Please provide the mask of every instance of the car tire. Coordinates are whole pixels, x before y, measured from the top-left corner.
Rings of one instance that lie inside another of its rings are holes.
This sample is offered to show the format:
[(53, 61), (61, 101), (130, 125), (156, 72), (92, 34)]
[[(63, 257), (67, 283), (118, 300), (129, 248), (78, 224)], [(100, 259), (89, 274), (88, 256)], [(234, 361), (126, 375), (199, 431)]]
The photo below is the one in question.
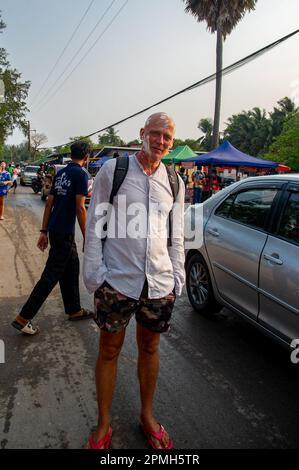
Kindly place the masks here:
[(25, 186), (25, 184), (23, 180), (21, 178), (20, 183), (20, 185), (23, 186)]
[(216, 300), (214, 295), (213, 288), (208, 267), (202, 256), (198, 252), (192, 255), (187, 264), (186, 271), (186, 287), (189, 300), (194, 310), (204, 315), (212, 314), (220, 310), (222, 307)]

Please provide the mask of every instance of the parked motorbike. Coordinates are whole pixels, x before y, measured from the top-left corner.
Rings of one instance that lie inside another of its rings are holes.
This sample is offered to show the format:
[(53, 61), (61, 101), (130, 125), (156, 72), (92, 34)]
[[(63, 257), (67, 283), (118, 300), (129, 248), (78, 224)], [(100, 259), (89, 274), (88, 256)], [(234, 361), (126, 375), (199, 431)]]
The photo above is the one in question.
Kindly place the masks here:
[(42, 189), (42, 179), (40, 178), (35, 178), (32, 180), (31, 187), (35, 194), (38, 194)]

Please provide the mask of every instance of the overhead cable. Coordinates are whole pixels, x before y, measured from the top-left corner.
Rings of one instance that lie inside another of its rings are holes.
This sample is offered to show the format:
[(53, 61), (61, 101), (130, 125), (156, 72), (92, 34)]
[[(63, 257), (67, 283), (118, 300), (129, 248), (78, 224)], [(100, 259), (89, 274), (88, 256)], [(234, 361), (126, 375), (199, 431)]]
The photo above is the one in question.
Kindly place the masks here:
[[(83, 137), (86, 138), (91, 137), (104, 131), (111, 127), (115, 127), (147, 111), (188, 91), (190, 91), (203, 85), (215, 80), (217, 73), (213, 73), (207, 77), (165, 98), (139, 111), (116, 122), (110, 124), (103, 128), (89, 134)], [(287, 40), (298, 33), (299, 29), (298, 29), (258, 50), (251, 54), (222, 69), (221, 72), (223, 75), (227, 75), (240, 68), (265, 53)], [(68, 142), (63, 144), (52, 147), (59, 148), (68, 145), (73, 142)]]

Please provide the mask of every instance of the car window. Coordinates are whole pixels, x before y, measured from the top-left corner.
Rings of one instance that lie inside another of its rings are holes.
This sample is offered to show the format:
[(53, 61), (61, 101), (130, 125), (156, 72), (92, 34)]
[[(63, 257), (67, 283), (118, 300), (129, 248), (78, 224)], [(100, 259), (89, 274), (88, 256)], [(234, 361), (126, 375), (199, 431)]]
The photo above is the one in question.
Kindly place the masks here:
[(32, 173), (36, 173), (38, 169), (38, 167), (34, 167), (28, 166), (25, 168), (25, 172)]
[(253, 189), (249, 189), (241, 192), (236, 195), (231, 195), (220, 205), (215, 214), (224, 217), (230, 218), (241, 223), (257, 228), (264, 228), (266, 220), (277, 192), (277, 190), (268, 188), (257, 188)]
[(234, 195), (229, 196), (217, 209), (215, 212), (216, 215), (224, 217), (229, 217), (230, 210), (232, 206), (232, 204), (236, 196)]
[(278, 232), (278, 236), (279, 235), (299, 245), (299, 193), (291, 193), (290, 195), (283, 214)]

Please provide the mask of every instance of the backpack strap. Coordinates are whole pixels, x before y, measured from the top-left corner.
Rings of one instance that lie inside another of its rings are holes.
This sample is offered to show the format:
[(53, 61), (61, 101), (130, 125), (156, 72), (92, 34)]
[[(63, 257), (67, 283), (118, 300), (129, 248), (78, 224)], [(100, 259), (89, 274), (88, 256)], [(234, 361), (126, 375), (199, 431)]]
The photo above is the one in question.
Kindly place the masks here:
[[(113, 206), (113, 201), (119, 190), (127, 174), (129, 165), (129, 159), (128, 155), (123, 157), (117, 157), (116, 160), (116, 164), (114, 172), (113, 179), (112, 187), (109, 199), (109, 203)], [(103, 225), (103, 230), (107, 231), (107, 226), (108, 226), (107, 222)], [(102, 242), (106, 241), (106, 236), (102, 238)], [(109, 220), (110, 218), (110, 212), (108, 211)]]
[(127, 174), (129, 165), (129, 158), (128, 156), (124, 156), (122, 157), (117, 157), (116, 160), (116, 166), (114, 172), (112, 188), (110, 195), (109, 204), (113, 204), (114, 197), (116, 196)]
[[(173, 201), (175, 202), (179, 191), (179, 184), (178, 175), (174, 169), (173, 167), (168, 167), (170, 166), (165, 165), (173, 197)], [(172, 209), (169, 214), (169, 230), (168, 243), (167, 241), (168, 246), (172, 246), (172, 234), (173, 216)]]

